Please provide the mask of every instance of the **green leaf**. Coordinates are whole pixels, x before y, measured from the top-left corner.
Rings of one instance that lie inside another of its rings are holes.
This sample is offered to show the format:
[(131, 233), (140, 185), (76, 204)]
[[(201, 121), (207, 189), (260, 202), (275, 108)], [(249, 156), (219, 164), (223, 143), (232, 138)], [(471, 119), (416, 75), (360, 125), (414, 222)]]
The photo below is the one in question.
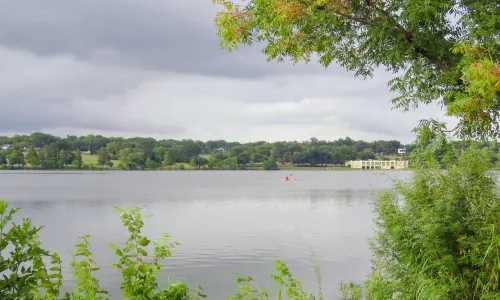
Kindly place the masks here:
[(33, 265), (33, 268), (36, 269), (40, 269), (43, 265), (42, 261), (38, 260), (36, 260)]
[(148, 254), (146, 251), (141, 248), (139, 248), (137, 249), (138, 253), (140, 253), (142, 255), (146, 257)]
[(150, 240), (145, 237), (142, 237), (139, 241), (139, 245), (140, 245), (144, 247), (148, 246), (150, 242)]

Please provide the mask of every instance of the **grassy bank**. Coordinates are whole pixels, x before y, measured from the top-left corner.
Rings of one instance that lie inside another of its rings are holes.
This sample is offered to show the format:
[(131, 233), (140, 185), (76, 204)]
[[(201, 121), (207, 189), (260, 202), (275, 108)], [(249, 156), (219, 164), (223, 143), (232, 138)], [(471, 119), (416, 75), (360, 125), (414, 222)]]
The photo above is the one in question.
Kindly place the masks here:
[[(82, 153), (82, 161), (84, 166), (87, 165), (87, 166), (92, 165), (97, 165), (98, 163), (98, 159), (97, 155), (93, 155), (86, 153)], [(111, 160), (113, 164), (115, 167), (119, 164), (119, 160)]]

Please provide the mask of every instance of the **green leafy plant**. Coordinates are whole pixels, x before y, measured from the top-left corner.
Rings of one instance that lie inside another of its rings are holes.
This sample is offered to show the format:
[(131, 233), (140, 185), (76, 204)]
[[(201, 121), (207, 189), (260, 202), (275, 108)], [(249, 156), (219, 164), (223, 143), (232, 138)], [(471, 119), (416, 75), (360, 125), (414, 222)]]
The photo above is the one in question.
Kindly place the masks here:
[[(275, 273), (270, 275), (270, 278), (279, 285), (277, 293), (277, 299), (280, 300), (284, 299), (295, 300), (323, 300), (323, 296), (321, 286), (321, 278), (316, 257), (313, 253), (312, 262), (317, 276), (318, 288), (318, 296), (305, 290), (299, 280), (293, 277), (287, 265), (282, 260), (276, 260), (275, 265)], [(254, 283), (252, 277), (242, 277), (239, 273), (233, 272), (237, 276), (236, 283), (238, 284), (237, 295), (225, 297), (229, 300), (265, 300), (269, 299), (269, 294), (268, 292), (257, 287)]]
[(73, 276), (77, 282), (76, 293), (68, 293), (65, 299), (84, 300), (103, 300), (107, 299), (108, 292), (104, 290), (99, 286), (99, 281), (92, 274), (100, 269), (93, 260), (93, 256), (89, 248), (89, 244), (88, 240), (91, 236), (87, 235), (83, 236), (79, 237), (82, 241), (75, 245), (76, 251), (73, 256), (73, 260), (71, 264), (73, 271)]
[(416, 160), (414, 173), (411, 179), (396, 181), (393, 191), (385, 191), (380, 194), (375, 207), (377, 232), (370, 244), (374, 255), (373, 264), (374, 271), (363, 287), (353, 283), (340, 285), (345, 299), (438, 299), (498, 299), (500, 295), (499, 277), (500, 273), (500, 196), (494, 176), (490, 171), (490, 160), (488, 149), (480, 150), (473, 146), (456, 152), (456, 160), (445, 164), (445, 170), (441, 170), (441, 164), (435, 160)]
[[(145, 224), (139, 208), (122, 209), (117, 207), (115, 209), (119, 212), (122, 223), (127, 229), (130, 235), (123, 248), (118, 247), (115, 243), (110, 245), (120, 260), (112, 265), (121, 271), (123, 279), (121, 288), (124, 293), (122, 298), (129, 299), (162, 299), (175, 300), (194, 299), (189, 293), (190, 290), (187, 285), (178, 281), (174, 282), (169, 282), (165, 288), (160, 288), (157, 278), (161, 271), (162, 266), (159, 261), (166, 259), (172, 255), (172, 249), (179, 244), (176, 242), (170, 242), (169, 236), (165, 234), (160, 238), (158, 242), (153, 242), (153, 255), (150, 261), (147, 260), (148, 255), (147, 248), (152, 242), (146, 237), (141, 235), (141, 230)], [(198, 288), (196, 297), (205, 297)]]
[[(0, 272), (4, 276), (0, 283), (0, 299), (73, 300), (102, 300), (109, 299), (108, 292), (100, 287), (99, 281), (95, 278), (94, 273), (100, 269), (97, 265), (90, 250), (89, 235), (78, 237), (82, 241), (75, 245), (76, 249), (71, 265), (74, 278), (77, 284), (75, 292), (66, 293), (64, 297), (60, 298), (60, 288), (62, 284), (61, 261), (58, 255), (41, 248), (38, 234), (42, 227), (33, 226), (29, 218), (25, 218), (19, 226), (12, 221), (13, 216), (20, 208), (8, 209), (8, 203), (0, 200)], [(152, 241), (141, 235), (141, 230), (144, 225), (143, 218), (139, 208), (124, 209), (116, 208), (120, 213), (122, 223), (127, 229), (130, 235), (123, 249), (114, 244), (111, 245), (120, 260), (112, 265), (122, 271), (123, 280), (121, 287), (124, 293), (123, 297), (127, 299), (184, 300), (206, 298), (201, 287), (190, 290), (187, 285), (179, 281), (169, 281), (164, 289), (159, 286), (157, 277), (160, 273), (162, 266), (159, 262), (172, 255), (171, 249), (179, 243), (169, 241), (168, 235), (163, 235), (158, 242), (153, 243), (153, 257), (148, 257), (147, 248)], [(8, 255), (4, 254), (8, 249)]]
[[(23, 218), (21, 224), (14, 223), (12, 219), (13, 215), (19, 211), (19, 208), (9, 209), (7, 201), (0, 200), (0, 272), (3, 278), (0, 281), (0, 299), (32, 299), (44, 297), (50, 298), (59, 296), (59, 288), (62, 284), (61, 265), (61, 261), (58, 255), (41, 248), (38, 234), (42, 227), (33, 226), (29, 218)], [(50, 264), (46, 263), (50, 260)]]
[(342, 281), (340, 284), (340, 286), (341, 300), (362, 300), (364, 296), (364, 290), (363, 286), (352, 281), (346, 283)]

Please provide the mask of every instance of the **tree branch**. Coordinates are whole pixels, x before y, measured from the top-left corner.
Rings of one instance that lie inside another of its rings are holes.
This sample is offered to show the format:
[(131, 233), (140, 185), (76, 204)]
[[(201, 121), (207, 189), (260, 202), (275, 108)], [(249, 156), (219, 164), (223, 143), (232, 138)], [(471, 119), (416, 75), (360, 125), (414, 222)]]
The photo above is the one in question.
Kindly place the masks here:
[[(368, 20), (353, 16), (337, 11), (334, 10), (333, 13), (350, 20), (364, 25), (372, 25), (372, 23)], [(322, 10), (326, 10), (326, 5), (322, 5), (320, 6), (319, 6), (315, 9)]]
[[(416, 46), (413, 38), (413, 34), (396, 21), (388, 12), (382, 9), (377, 7), (376, 4), (369, 0), (365, 0), (368, 7), (370, 7), (384, 16), (394, 27), (393, 31), (400, 36), (409, 44), (413, 46), (415, 52), (421, 55), (434, 65), (441, 71), (445, 71), (447, 69), (446, 65), (426, 50), (420, 47)], [(332, 11), (337, 15), (347, 19), (367, 26), (372, 26), (376, 24), (367, 19), (361, 18), (337, 11)], [(327, 6), (323, 5), (316, 8), (319, 10), (325, 10)]]
[(434, 65), (441, 71), (445, 71), (447, 68), (443, 63), (426, 50), (422, 48), (415, 45), (413, 37), (413, 34), (396, 21), (388, 12), (382, 9), (374, 7), (376, 10), (386, 17), (389, 22), (394, 26), (394, 32), (401, 36), (405, 41), (412, 45), (416, 53), (421, 55)]

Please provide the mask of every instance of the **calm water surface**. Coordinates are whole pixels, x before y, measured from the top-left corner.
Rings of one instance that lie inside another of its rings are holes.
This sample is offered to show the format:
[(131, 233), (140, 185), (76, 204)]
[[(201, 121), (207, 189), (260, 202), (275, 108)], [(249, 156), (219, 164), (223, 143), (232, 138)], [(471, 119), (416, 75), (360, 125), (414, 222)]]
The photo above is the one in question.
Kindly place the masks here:
[(408, 172), (351, 171), (293, 172), (296, 182), (285, 182), (281, 180), (290, 171), (263, 172), (259, 171), (153, 172), (111, 172), (105, 173), (79, 172), (46, 172), (10, 171), (0, 173), (0, 199), (7, 199), (12, 206), (23, 207), (18, 216), (30, 216), (36, 225), (46, 225), (41, 235), (44, 246), (60, 254), (65, 264), (64, 274), (70, 289), (72, 284), (68, 266), (77, 236), (90, 233), (93, 252), (102, 269), (98, 276), (103, 286), (112, 292), (113, 299), (120, 299), (120, 274), (109, 266), (115, 257), (109, 247), (109, 241), (120, 243), (127, 236), (112, 206), (141, 206), (145, 213), (153, 215), (146, 221), (145, 232), (149, 237), (157, 237), (165, 231), (181, 244), (168, 261), (164, 272), (174, 274), (192, 284), (201, 284), (210, 299), (224, 299), (226, 295), (235, 294), (234, 271), (251, 276), (263, 287), (274, 288), (267, 275), (273, 271), (274, 259), (282, 259), (288, 264), (293, 274), (300, 278), (306, 288), (313, 290), (315, 286), (315, 275), (310, 263), (311, 250), (315, 252), (319, 259), (326, 299), (338, 299), (337, 287), (340, 280), (364, 280), (370, 272), (370, 252), (366, 241), (373, 234), (372, 209), (372, 193), (391, 185), (390, 179), (408, 176)]

